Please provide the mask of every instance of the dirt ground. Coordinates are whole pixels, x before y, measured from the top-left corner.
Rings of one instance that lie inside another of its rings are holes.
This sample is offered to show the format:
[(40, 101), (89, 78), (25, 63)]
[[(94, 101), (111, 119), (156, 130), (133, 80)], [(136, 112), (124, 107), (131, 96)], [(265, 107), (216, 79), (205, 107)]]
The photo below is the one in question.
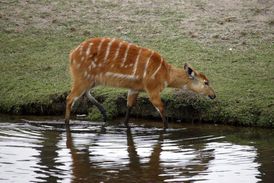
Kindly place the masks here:
[(19, 33), (27, 31), (33, 28), (38, 30), (47, 31), (64, 31), (76, 32), (89, 36), (93, 36), (95, 28), (107, 31), (104, 33), (121, 37), (121, 35), (125, 37), (129, 34), (139, 37), (150, 39), (156, 36), (174, 37), (185, 36), (204, 44), (211, 45), (219, 44), (232, 47), (250, 47), (255, 46), (262, 42), (273, 42), (274, 38), (274, 0), (168, 0), (153, 0), (149, 1), (141, 0), (111, 0), (91, 1), (87, 0), (67, 2), (69, 1), (48, 1), (44, 2), (32, 0), (23, 0), (19, 1), (1, 0), (0, 19), (2, 31)]

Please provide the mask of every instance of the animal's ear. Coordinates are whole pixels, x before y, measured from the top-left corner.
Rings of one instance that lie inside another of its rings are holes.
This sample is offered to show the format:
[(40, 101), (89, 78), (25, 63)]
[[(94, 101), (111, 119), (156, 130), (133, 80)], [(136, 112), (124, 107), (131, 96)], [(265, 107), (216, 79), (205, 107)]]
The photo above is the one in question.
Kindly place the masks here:
[(191, 67), (191, 66), (186, 63), (184, 65), (184, 69), (189, 77), (190, 79), (194, 79), (196, 74), (195, 73)]

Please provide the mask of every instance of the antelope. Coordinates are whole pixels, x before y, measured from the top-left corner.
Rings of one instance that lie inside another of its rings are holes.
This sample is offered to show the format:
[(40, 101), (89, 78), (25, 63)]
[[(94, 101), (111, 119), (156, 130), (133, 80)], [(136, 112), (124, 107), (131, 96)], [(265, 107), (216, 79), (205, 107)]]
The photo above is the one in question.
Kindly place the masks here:
[(69, 124), (70, 115), (73, 105), (84, 93), (92, 103), (98, 108), (102, 115), (105, 122), (107, 118), (106, 111), (102, 105), (91, 95), (90, 90), (96, 86), (100, 85), (124, 88), (128, 89), (127, 100), (127, 109), (124, 121), (124, 125), (128, 126), (129, 117), (132, 107), (135, 105), (139, 92), (145, 91), (148, 95), (150, 101), (159, 113), (163, 122), (164, 128), (168, 128), (168, 124), (164, 112), (164, 105), (161, 99), (160, 95), (164, 88), (169, 87), (189, 90), (208, 97), (212, 99), (216, 97), (215, 92), (209, 84), (209, 81), (203, 73), (197, 71), (190, 65), (186, 63), (182, 68), (178, 68), (166, 62), (164, 58), (157, 52), (119, 39), (102, 37), (104, 38), (92, 38), (81, 43), (80, 45), (70, 52), (69, 59), (70, 69), (73, 82), (71, 91), (66, 100), (65, 124)]

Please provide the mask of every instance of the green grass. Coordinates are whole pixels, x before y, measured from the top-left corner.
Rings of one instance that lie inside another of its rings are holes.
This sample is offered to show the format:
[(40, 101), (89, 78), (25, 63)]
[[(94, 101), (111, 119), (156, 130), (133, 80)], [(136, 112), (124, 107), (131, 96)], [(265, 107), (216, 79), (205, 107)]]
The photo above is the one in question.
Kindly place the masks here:
[[(130, 6), (137, 6), (132, 2), (123, 7), (115, 2), (102, 1), (96, 4), (97, 13), (85, 14), (81, 12), (76, 12), (77, 16), (72, 13), (73, 8), (82, 11), (89, 11), (85, 1), (79, 1), (79, 4), (69, 4), (64, 1), (58, 1), (54, 7), (53, 2), (49, 1), (50, 12), (39, 12), (31, 9), (46, 6), (41, 2), (34, 2), (28, 9), (15, 1), (4, 5), (2, 11), (8, 15), (1, 14), (0, 43), (0, 110), (6, 112), (25, 104), (32, 103), (50, 103), (53, 95), (60, 95), (69, 91), (71, 82), (68, 70), (68, 53), (82, 41), (90, 37), (102, 36), (119, 37), (158, 51), (164, 56), (169, 63), (182, 67), (185, 62), (192, 64), (196, 69), (205, 73), (209, 79), (217, 93), (217, 101), (213, 102), (200, 97), (196, 100), (189, 100), (181, 96), (177, 96), (171, 89), (162, 94), (165, 101), (170, 101), (175, 106), (187, 102), (193, 105), (195, 109), (206, 110), (203, 116), (204, 120), (258, 126), (274, 126), (274, 46), (273, 42), (258, 43), (244, 49), (230, 49), (223, 44), (208, 45), (197, 42), (180, 33), (179, 24), (185, 15), (165, 6), (163, 2), (158, 3), (156, 7), (149, 11), (143, 6), (129, 9)], [(96, 96), (103, 95), (107, 97), (104, 105), (110, 109), (112, 102), (126, 90), (103, 88), (97, 88), (94, 92)], [(9, 9), (17, 8), (19, 12), (20, 7), (22, 8), (18, 15), (17, 19), (8, 13)], [(38, 22), (46, 19), (52, 22), (47, 26), (43, 26)], [(70, 17), (62, 17), (62, 13), (67, 10)], [(112, 116), (116, 115), (115, 109), (111, 110)], [(113, 18), (109, 12), (114, 13)], [(21, 20), (27, 21), (21, 24)], [(146, 21), (141, 19), (147, 17)]]

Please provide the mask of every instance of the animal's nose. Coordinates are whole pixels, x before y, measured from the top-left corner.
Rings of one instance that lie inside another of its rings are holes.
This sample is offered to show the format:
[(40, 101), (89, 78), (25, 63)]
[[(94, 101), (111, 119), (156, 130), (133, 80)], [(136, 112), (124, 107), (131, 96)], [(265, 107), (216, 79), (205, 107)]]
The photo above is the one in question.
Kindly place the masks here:
[(215, 94), (207, 96), (211, 99), (215, 99), (216, 97), (216, 95)]

